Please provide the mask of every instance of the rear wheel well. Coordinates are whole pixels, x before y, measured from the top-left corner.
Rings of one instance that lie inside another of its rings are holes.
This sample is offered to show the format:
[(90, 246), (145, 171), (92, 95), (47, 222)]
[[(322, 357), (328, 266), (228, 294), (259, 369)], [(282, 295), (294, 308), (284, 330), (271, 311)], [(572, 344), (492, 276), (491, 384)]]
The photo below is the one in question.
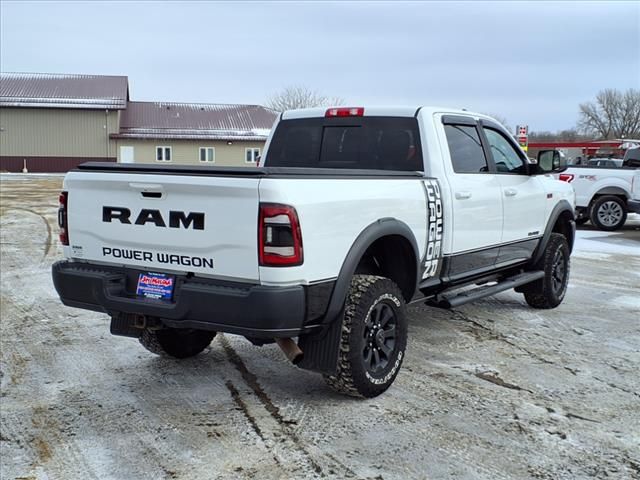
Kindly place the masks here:
[(406, 302), (410, 301), (414, 294), (417, 286), (417, 260), (411, 243), (402, 235), (388, 235), (375, 240), (367, 249), (361, 258), (354, 273), (359, 274), (376, 275), (389, 278), (396, 283), (402, 292)]
[(589, 205), (593, 205), (598, 199), (598, 198), (606, 195), (610, 195), (618, 197), (622, 201), (626, 204), (628, 199), (628, 195), (624, 190), (618, 187), (608, 187), (598, 191), (596, 194), (594, 194)]
[(560, 214), (555, 223), (552, 229), (552, 232), (562, 234), (566, 239), (569, 245), (569, 250), (572, 251), (573, 247), (574, 240), (573, 229), (571, 225), (571, 221), (574, 220), (574, 217), (570, 211), (565, 210)]

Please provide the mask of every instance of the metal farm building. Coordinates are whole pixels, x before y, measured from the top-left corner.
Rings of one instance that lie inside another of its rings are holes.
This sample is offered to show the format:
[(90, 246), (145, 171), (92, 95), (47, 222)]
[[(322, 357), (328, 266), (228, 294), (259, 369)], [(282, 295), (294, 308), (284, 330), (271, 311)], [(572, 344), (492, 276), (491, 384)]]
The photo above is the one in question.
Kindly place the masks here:
[(55, 74), (1, 73), (0, 78), (0, 171), (21, 172), (25, 168), (30, 172), (65, 172), (79, 164), (88, 161), (193, 164), (211, 164), (237, 166), (253, 166), (259, 157), (277, 112), (255, 105), (186, 104), (155, 102), (130, 102), (127, 76), (71, 75)]
[(126, 110), (122, 112), (119, 133), (110, 136), (117, 142), (118, 161), (142, 163), (211, 164), (226, 166), (253, 166), (262, 151), (263, 146), (276, 117), (276, 113), (261, 106), (249, 105), (230, 105), (147, 102), (130, 102)]
[(25, 165), (29, 171), (50, 172), (64, 172), (85, 161), (116, 161), (115, 143), (109, 136), (118, 132), (120, 112), (126, 108), (128, 97), (128, 82), (125, 76), (66, 75), (3, 73), (0, 78), (0, 171), (21, 171)]

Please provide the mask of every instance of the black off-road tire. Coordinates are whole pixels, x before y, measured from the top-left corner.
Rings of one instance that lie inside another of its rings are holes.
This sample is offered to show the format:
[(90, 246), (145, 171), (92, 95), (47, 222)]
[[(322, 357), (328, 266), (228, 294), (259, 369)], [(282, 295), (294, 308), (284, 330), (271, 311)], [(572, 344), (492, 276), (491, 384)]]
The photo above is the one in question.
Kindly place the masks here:
[(144, 329), (138, 341), (149, 351), (155, 354), (182, 359), (192, 357), (202, 352), (211, 342), (217, 332), (191, 329), (183, 329), (166, 328), (157, 330)]
[(337, 392), (351, 396), (371, 398), (381, 394), (390, 387), (399, 372), (405, 353), (407, 338), (407, 322), (404, 298), (397, 285), (388, 278), (370, 275), (355, 275), (352, 280), (345, 307), (342, 325), (337, 373), (333, 375), (324, 377), (329, 386)]
[(625, 223), (627, 216), (627, 210), (626, 203), (619, 197), (612, 195), (604, 195), (597, 198), (590, 208), (590, 220), (593, 225), (600, 230), (607, 231), (614, 231), (620, 229)]
[(542, 309), (549, 309), (557, 307), (562, 301), (566, 293), (570, 270), (570, 253), (568, 243), (566, 239), (563, 235), (556, 233), (552, 233), (543, 255), (539, 262), (534, 268), (538, 270), (543, 270), (545, 274), (543, 278), (524, 286), (523, 291), (526, 302), (532, 307)]

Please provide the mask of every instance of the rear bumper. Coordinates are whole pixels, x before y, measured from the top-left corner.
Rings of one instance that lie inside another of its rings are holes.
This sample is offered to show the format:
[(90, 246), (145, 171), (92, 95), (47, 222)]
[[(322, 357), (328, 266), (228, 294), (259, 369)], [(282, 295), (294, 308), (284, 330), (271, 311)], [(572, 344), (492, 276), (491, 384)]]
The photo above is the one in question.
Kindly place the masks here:
[(640, 213), (640, 200), (628, 200), (627, 204), (627, 208), (628, 212), (636, 213)]
[(135, 289), (139, 271), (122, 267), (109, 267), (78, 262), (58, 261), (52, 267), (53, 283), (63, 303), (68, 306), (103, 312), (113, 316), (121, 314), (142, 316), (157, 319), (167, 326), (177, 328), (193, 328), (225, 332), (261, 338), (290, 337), (313, 331), (315, 327), (309, 324), (322, 316), (332, 290), (333, 282), (314, 287), (297, 286), (279, 287), (223, 282), (195, 277), (177, 276), (174, 289), (174, 297), (172, 302), (136, 297)]

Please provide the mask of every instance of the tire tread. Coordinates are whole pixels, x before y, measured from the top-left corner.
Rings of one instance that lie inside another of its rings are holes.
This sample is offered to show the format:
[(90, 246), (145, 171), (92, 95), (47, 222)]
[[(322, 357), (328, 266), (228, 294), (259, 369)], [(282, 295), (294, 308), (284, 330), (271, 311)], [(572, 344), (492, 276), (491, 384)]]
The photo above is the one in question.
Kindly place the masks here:
[(385, 289), (402, 300), (402, 294), (396, 284), (388, 278), (374, 275), (354, 275), (346, 301), (342, 324), (337, 371), (334, 375), (324, 375), (325, 381), (333, 390), (339, 393), (358, 398), (371, 398), (381, 393), (392, 383), (394, 378), (383, 388), (376, 388), (358, 381), (354, 375), (350, 359), (351, 351), (351, 344), (350, 337), (354, 323), (359, 320), (356, 317), (362, 298), (377, 282), (387, 282)]
[(536, 268), (544, 271), (546, 275), (542, 279), (531, 283), (523, 289), (524, 296), (526, 301), (531, 307), (541, 309), (549, 309), (554, 308), (559, 305), (564, 297), (564, 292), (562, 297), (558, 300), (554, 295), (551, 289), (550, 277), (551, 273), (548, 267), (553, 261), (553, 258), (558, 248), (564, 248), (567, 256), (566, 276), (568, 281), (570, 270), (570, 266), (568, 244), (566, 239), (562, 234), (556, 233), (552, 233), (545, 250), (544, 254), (536, 266)]
[[(146, 349), (152, 353), (165, 357), (169, 357), (181, 359), (195, 356), (202, 352), (211, 342), (217, 333), (216, 332), (200, 330), (194, 330), (186, 333), (178, 329), (171, 328), (158, 330), (153, 330), (145, 328), (142, 332), (139, 338), (140, 344)], [(176, 342), (176, 337), (180, 338), (181, 334), (185, 337)]]

